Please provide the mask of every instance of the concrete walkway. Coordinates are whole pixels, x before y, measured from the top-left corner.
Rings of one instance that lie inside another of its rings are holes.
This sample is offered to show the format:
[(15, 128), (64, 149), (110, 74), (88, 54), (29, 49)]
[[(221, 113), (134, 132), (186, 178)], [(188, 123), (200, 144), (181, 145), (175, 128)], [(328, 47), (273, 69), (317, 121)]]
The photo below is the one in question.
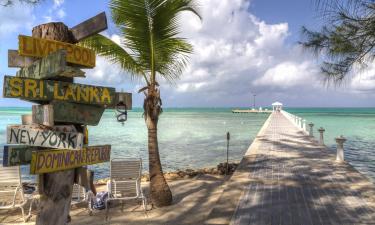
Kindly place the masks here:
[(326, 225), (331, 224), (375, 224), (375, 185), (347, 163), (335, 163), (335, 155), (327, 149), (318, 145), (315, 140), (308, 137), (281, 113), (273, 113), (266, 122), (241, 162), (239, 169), (226, 184), (225, 190), (207, 219), (206, 224), (231, 224), (235, 225), (250, 224), (260, 225), (265, 224), (299, 224), (303, 225), (316, 224)]

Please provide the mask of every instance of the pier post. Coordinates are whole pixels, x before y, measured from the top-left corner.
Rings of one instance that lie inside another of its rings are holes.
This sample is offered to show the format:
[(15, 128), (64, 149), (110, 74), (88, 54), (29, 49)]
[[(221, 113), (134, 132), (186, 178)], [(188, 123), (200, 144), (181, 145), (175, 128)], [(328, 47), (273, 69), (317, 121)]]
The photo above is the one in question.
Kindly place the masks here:
[(305, 132), (306, 130), (306, 121), (307, 120), (303, 119), (302, 128)]
[(325, 130), (323, 127), (320, 127), (318, 130), (318, 131), (320, 134), (319, 143), (320, 145), (324, 145), (324, 138), (323, 134)]
[(313, 128), (314, 124), (312, 123), (310, 123), (308, 124), (309, 128), (309, 136), (311, 137), (315, 136), (313, 134)]
[(342, 134), (341, 136), (340, 136), (336, 138), (335, 138), (337, 145), (337, 152), (336, 161), (343, 162), (344, 160), (344, 149), (343, 145), (346, 140)]

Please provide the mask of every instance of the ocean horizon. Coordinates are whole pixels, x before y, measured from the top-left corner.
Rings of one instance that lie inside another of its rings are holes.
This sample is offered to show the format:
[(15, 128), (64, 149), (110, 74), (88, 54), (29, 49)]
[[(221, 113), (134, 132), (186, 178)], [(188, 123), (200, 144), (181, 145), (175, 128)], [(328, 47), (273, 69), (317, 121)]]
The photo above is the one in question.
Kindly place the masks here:
[[(244, 109), (247, 107), (171, 107), (165, 108), (160, 117), (158, 134), (160, 155), (164, 171), (183, 170), (190, 168), (196, 168), (215, 167), (218, 163), (226, 161), (226, 132), (230, 132), (231, 136), (229, 152), (230, 161), (239, 161), (245, 153), (269, 114), (254, 113), (246, 114), (232, 114), (231, 109)], [(314, 131), (317, 138), (317, 130), (320, 126), (325, 128), (325, 142), (330, 151), (335, 151), (336, 147), (334, 138), (343, 134), (347, 139), (345, 146), (345, 159), (361, 172), (375, 181), (375, 143), (373, 139), (375, 127), (375, 108), (363, 107), (301, 107), (295, 108), (289, 107), (284, 110), (301, 117), (314, 124)], [(128, 119), (123, 126), (115, 120), (114, 110), (106, 110), (98, 126), (89, 126), (89, 145), (97, 145), (108, 144), (112, 145), (111, 158), (134, 157), (142, 158), (145, 172), (148, 170), (147, 131), (142, 115), (144, 109), (136, 107), (128, 113)], [(10, 124), (21, 124), (21, 115), (31, 113), (31, 107), (0, 107), (0, 147), (6, 146), (6, 126)], [(101, 179), (109, 176), (109, 162), (90, 166), (95, 172), (95, 179)], [(29, 175), (28, 166), (22, 166), (23, 177), (27, 180), (34, 180), (33, 176)], [(2, 160), (2, 153), (0, 153), (0, 160)]]

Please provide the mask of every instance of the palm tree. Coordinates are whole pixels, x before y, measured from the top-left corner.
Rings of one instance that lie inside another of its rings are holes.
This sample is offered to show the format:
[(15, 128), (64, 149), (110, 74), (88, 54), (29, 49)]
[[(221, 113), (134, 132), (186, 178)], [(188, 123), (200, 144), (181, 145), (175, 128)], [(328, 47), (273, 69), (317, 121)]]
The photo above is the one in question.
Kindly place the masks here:
[(347, 1), (331, 0), (316, 0), (318, 9), (323, 17), (326, 21), (324, 27), (319, 31), (311, 31), (304, 27), (302, 28), (302, 32), (305, 38), (301, 43), (305, 48), (323, 56), (322, 61), (321, 70), (326, 76), (326, 81), (331, 81), (335, 84), (340, 84), (350, 73), (354, 67), (363, 68), (367, 66), (367, 63), (372, 63), (375, 56), (375, 3), (371, 0), (351, 0)]
[(146, 94), (143, 105), (145, 122), (148, 130), (148, 142), (150, 187), (151, 199), (154, 205), (158, 207), (169, 205), (172, 203), (172, 194), (168, 185), (164, 177), (159, 154), (157, 131), (158, 120), (162, 110), (162, 101), (160, 97), (160, 93), (158, 79), (163, 78), (167, 81), (171, 82), (178, 79), (188, 62), (188, 57), (193, 51), (192, 45), (186, 42), (186, 40), (176, 36), (180, 33), (179, 28), (179, 14), (185, 11), (189, 11), (201, 18), (197, 10), (194, 0), (111, 0), (109, 4), (113, 21), (122, 36), (122, 41), (120, 45), (117, 44), (110, 39), (102, 35), (96, 35), (83, 41), (83, 45), (92, 49), (99, 55), (103, 56), (114, 63), (118, 63), (124, 71), (126, 71), (134, 77), (139, 77), (144, 80), (146, 86), (138, 91)]

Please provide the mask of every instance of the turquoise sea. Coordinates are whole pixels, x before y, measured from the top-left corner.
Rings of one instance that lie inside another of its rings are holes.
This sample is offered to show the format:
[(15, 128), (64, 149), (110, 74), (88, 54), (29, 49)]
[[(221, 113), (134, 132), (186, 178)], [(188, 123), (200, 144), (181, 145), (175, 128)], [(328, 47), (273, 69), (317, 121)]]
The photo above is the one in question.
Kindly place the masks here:
[[(230, 131), (231, 135), (229, 154), (231, 161), (239, 161), (266, 120), (269, 114), (232, 114), (230, 108), (166, 108), (160, 118), (159, 127), (159, 145), (162, 163), (165, 171), (181, 169), (210, 167), (226, 160), (226, 132)], [(375, 180), (375, 108), (290, 108), (285, 111), (298, 115), (315, 124), (315, 128), (322, 126), (326, 129), (325, 137), (327, 145), (333, 150), (335, 149), (334, 137), (343, 134), (348, 140), (345, 144), (345, 158), (359, 170)], [(112, 144), (112, 158), (131, 157), (141, 157), (144, 162), (144, 169), (148, 169), (147, 138), (147, 132), (140, 108), (129, 111), (128, 120), (123, 126), (115, 120), (114, 112), (110, 110), (105, 112), (99, 125), (94, 127), (89, 127), (89, 145)], [(30, 108), (0, 108), (0, 147), (4, 147), (6, 140), (6, 125), (21, 123), (20, 115), (31, 113)], [(95, 179), (106, 178), (109, 174), (109, 163), (102, 163), (91, 167), (95, 172)], [(28, 166), (23, 166), (22, 170), (25, 179), (33, 179), (28, 173)], [(0, 153), (0, 161), (2, 158), (2, 153)]]

